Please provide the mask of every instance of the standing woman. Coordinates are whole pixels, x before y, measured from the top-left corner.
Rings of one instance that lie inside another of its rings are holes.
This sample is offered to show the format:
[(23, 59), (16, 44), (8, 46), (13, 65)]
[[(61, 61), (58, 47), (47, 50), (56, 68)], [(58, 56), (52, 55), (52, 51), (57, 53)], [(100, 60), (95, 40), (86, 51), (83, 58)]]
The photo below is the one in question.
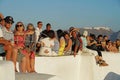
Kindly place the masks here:
[(35, 29), (32, 23), (29, 23), (27, 26), (26, 34), (25, 41), (25, 46), (27, 49), (29, 53), (30, 64), (30, 68), (31, 68), (30, 72), (35, 72), (35, 56), (36, 44), (36, 40)]

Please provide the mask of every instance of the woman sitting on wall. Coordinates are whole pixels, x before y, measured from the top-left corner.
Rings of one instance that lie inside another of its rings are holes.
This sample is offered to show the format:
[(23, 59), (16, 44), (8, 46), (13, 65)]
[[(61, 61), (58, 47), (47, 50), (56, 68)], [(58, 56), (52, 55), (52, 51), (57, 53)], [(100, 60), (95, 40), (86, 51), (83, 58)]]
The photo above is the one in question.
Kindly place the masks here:
[(64, 55), (70, 55), (71, 54), (72, 42), (72, 41), (68, 32), (64, 32), (65, 44)]
[(15, 70), (17, 73), (16, 62), (17, 61), (18, 61), (20, 65), (20, 72), (25, 72), (23, 73), (27, 72), (31, 71), (27, 69), (30, 69), (28, 68), (29, 66), (25, 65), (28, 63), (26, 63), (28, 59), (29, 61), (29, 57), (26, 57), (30, 55), (28, 54), (26, 49), (25, 48), (25, 28), (23, 23), (21, 22), (17, 22), (15, 26), (14, 37), (14, 39), (15, 47), (13, 51), (14, 51), (13, 57), (13, 61), (15, 66)]
[(58, 55), (56, 53), (52, 51), (52, 47), (54, 46), (54, 42), (55, 34), (53, 30), (50, 30), (48, 33), (48, 37), (41, 39), (39, 43), (41, 45), (39, 53), (39, 55), (44, 56), (49, 56)]
[(58, 55), (61, 56), (65, 54), (63, 53), (65, 48), (65, 43), (64, 34), (63, 30), (59, 29), (58, 28), (57, 33), (59, 44), (59, 48)]

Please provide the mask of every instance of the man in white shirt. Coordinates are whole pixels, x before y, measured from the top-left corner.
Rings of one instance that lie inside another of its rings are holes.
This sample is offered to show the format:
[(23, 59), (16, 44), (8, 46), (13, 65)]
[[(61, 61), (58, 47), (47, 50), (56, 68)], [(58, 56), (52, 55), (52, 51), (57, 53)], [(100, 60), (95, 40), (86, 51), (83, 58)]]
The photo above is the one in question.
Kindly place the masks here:
[(37, 26), (35, 30), (36, 36), (36, 42), (38, 42), (40, 35), (40, 34), (42, 31), (42, 27), (43, 25), (41, 21), (38, 21), (37, 24)]
[(12, 25), (14, 22), (12, 17), (10, 16), (6, 16), (8, 17), (4, 18), (5, 22), (5, 26), (3, 27), (2, 28), (2, 34), (4, 34), (0, 36), (2, 36), (0, 40), (0, 45), (1, 43), (4, 47), (5, 52), (6, 50), (6, 60), (12, 60), (13, 46), (12, 42), (13, 44), (14, 42), (14, 35), (12, 31), (10, 30), (12, 26)]
[[(4, 51), (5, 52), (3, 44), (4, 43), (3, 40), (3, 33), (1, 28), (2, 28), (4, 20), (4, 16), (0, 13), (0, 55), (3, 55)], [(5, 55), (5, 54), (4, 53), (4, 55)]]
[(0, 28), (0, 38), (3, 37), (3, 32), (2, 34), (1, 26)]

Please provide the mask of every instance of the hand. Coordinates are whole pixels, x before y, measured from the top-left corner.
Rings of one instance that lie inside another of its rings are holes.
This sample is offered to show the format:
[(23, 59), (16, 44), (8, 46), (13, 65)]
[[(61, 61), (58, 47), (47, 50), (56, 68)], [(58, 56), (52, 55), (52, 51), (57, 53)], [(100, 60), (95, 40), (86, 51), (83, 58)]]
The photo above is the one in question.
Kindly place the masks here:
[(11, 42), (7, 40), (5, 40), (4, 43), (4, 45), (11, 45)]
[(47, 50), (47, 49), (43, 52), (47, 54), (50, 52)]

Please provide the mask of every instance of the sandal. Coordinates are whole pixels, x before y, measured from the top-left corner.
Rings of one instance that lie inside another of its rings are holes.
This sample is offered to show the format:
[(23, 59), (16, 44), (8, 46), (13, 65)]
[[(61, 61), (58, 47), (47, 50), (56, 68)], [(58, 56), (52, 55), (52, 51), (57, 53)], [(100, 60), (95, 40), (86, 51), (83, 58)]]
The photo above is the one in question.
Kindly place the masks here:
[(100, 60), (99, 62), (99, 66), (108, 66), (108, 65), (104, 60)]
[(98, 65), (100, 60), (99, 57), (100, 56), (95, 56), (96, 64), (97, 65)]
[(15, 72), (18, 72), (16, 69)]

